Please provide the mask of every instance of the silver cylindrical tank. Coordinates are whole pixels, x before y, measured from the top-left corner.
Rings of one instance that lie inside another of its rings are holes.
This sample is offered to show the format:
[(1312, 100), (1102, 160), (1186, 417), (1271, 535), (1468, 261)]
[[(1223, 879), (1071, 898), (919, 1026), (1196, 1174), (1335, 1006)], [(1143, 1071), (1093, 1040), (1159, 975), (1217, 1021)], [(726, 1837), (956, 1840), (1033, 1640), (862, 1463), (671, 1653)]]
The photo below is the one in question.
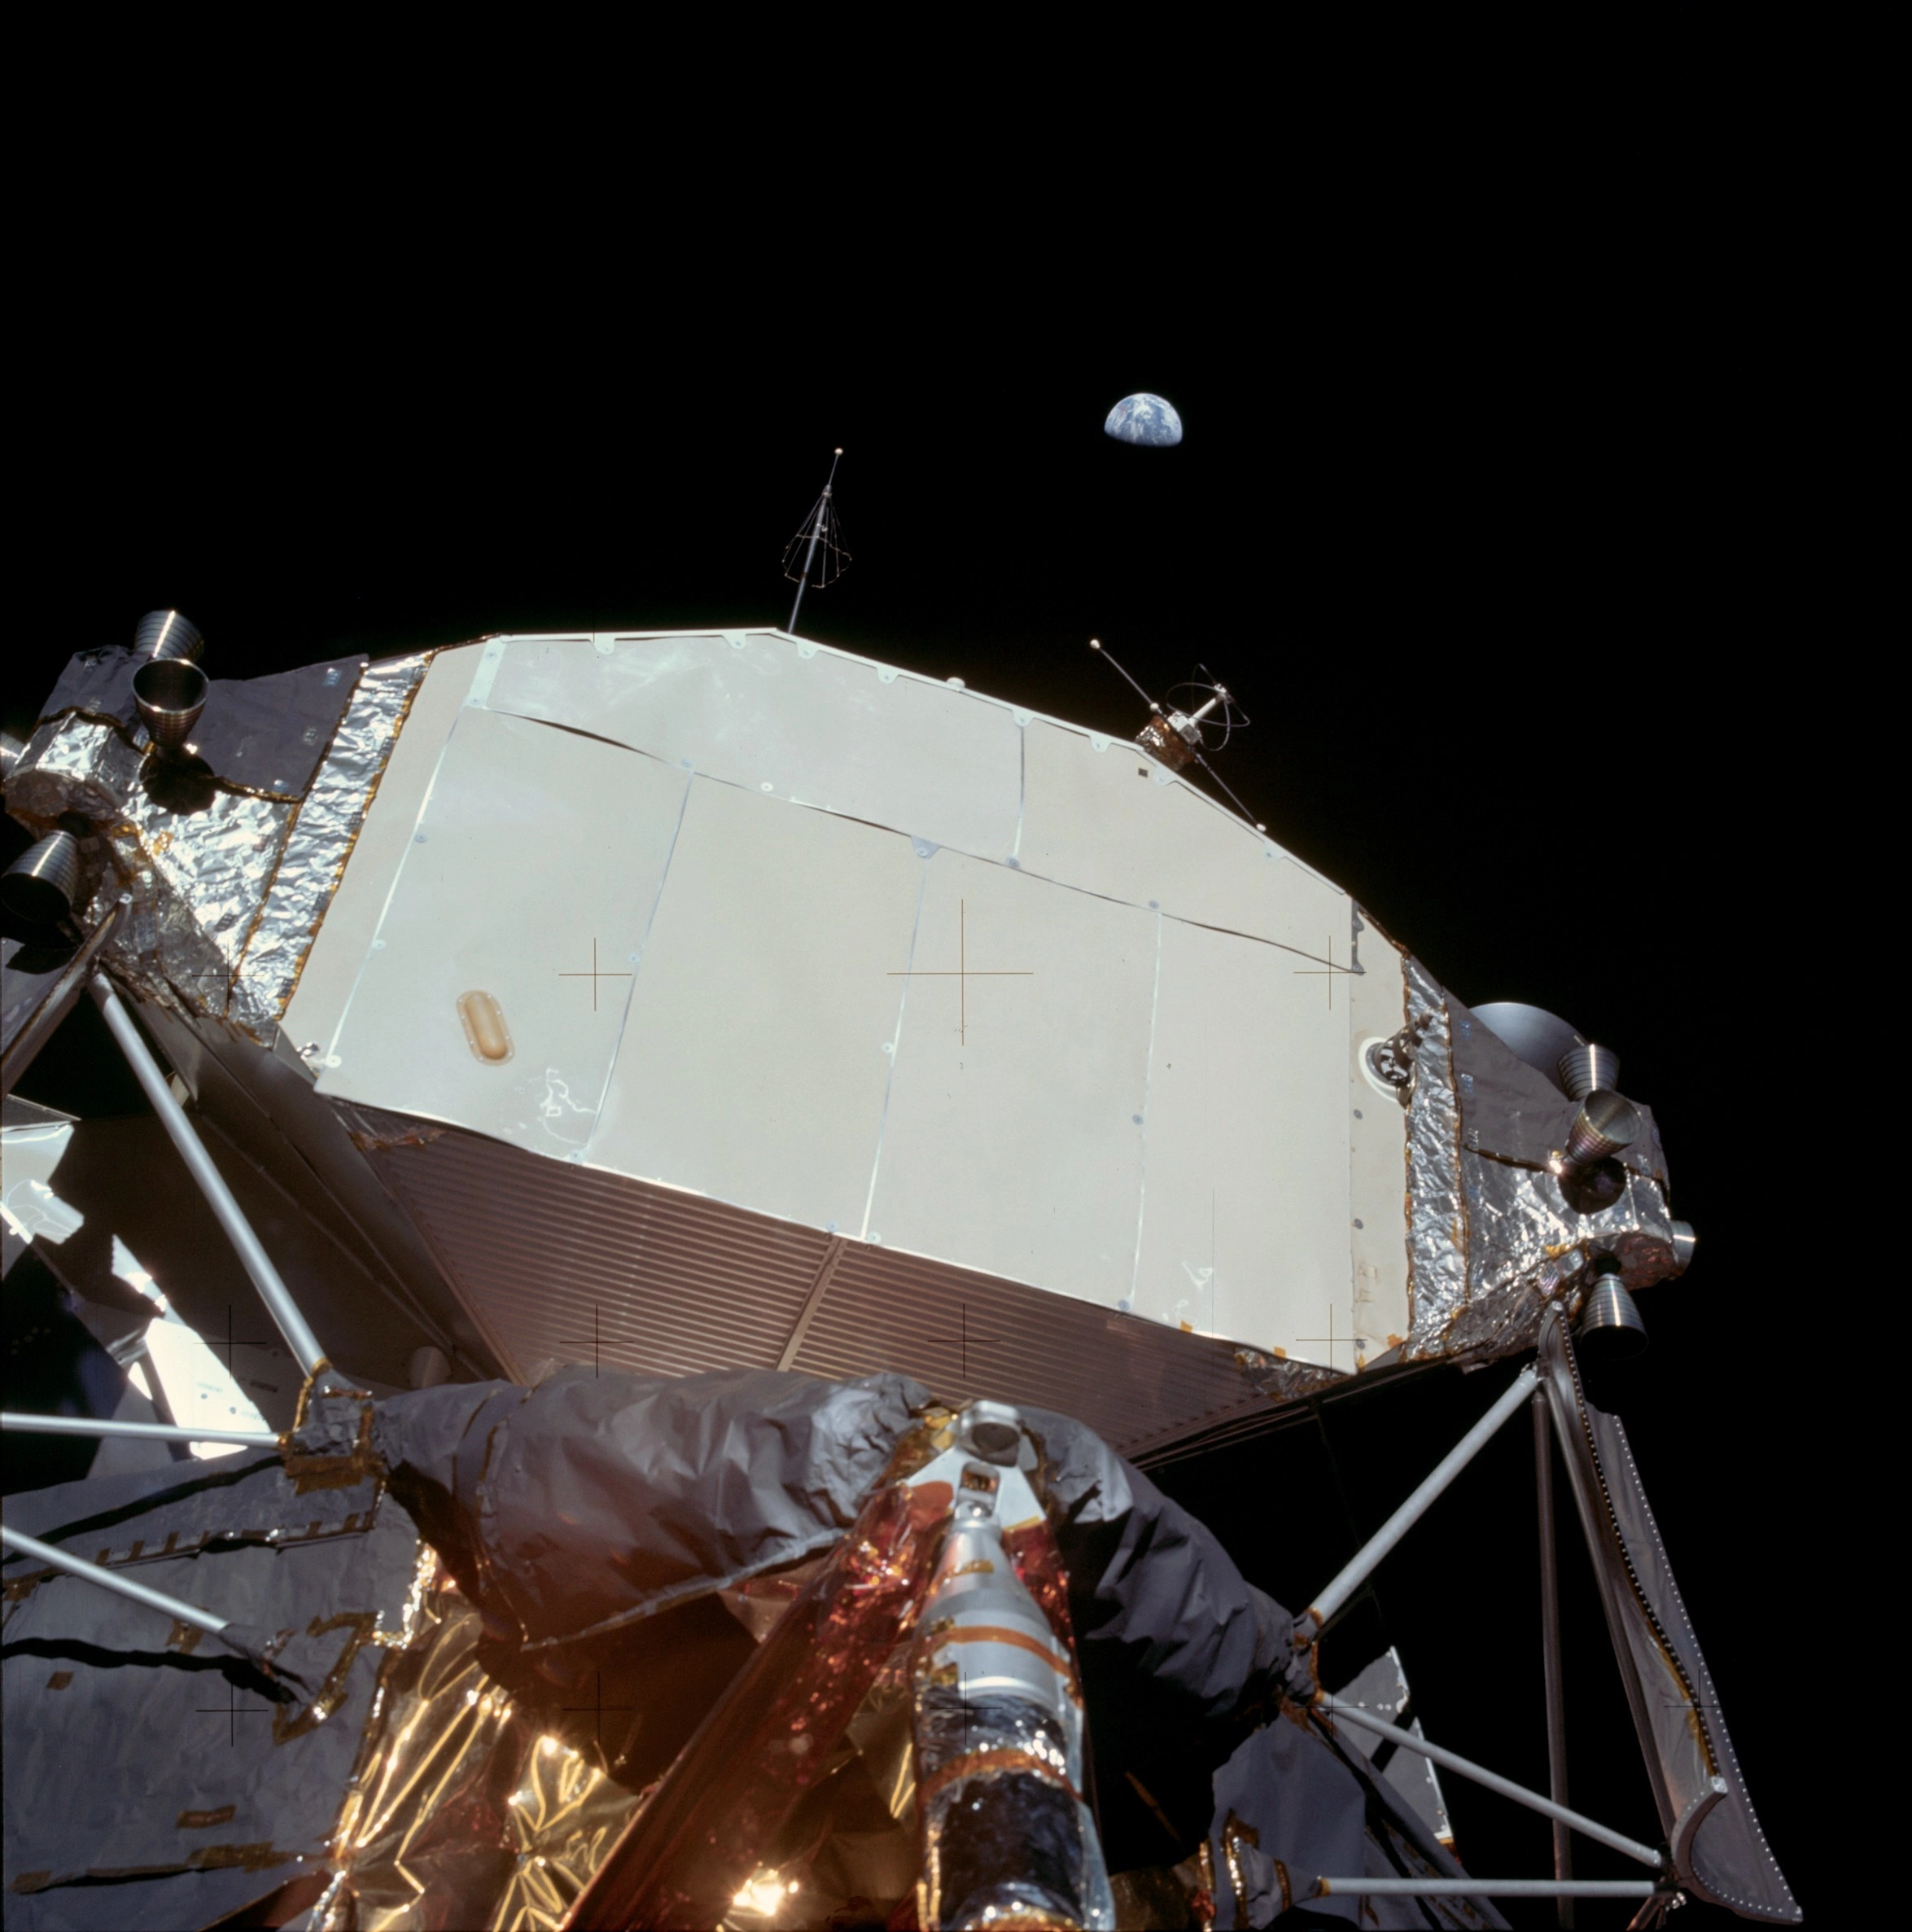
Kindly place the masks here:
[(1114, 1907), (1094, 1820), (1083, 1798), (1084, 1736), (1081, 1697), (1071, 1657), (1015, 1571), (991, 1501), (960, 1495), (921, 1624), (912, 1675), (918, 1805), (923, 1850), (917, 1915), (926, 1932), (1025, 1922), (1086, 1929), (1114, 1927)]

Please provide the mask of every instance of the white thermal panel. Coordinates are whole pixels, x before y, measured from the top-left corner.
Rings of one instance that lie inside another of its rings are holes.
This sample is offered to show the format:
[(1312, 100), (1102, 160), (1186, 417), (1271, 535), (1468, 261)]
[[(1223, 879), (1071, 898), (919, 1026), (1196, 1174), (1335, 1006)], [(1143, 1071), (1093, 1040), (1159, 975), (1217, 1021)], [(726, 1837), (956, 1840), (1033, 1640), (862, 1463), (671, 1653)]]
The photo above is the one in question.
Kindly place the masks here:
[(944, 851), (930, 862), (868, 1222), (869, 1239), (1112, 1306), (1129, 1291), (1140, 1182), (1141, 1115), (1155, 963), (1155, 921), (1147, 914)]
[(1341, 1366), (1351, 1366), (1352, 1299), (1349, 1242), (1347, 979), (1271, 945), (1166, 919), (1148, 1104), (1144, 1203), (1135, 1295), (1136, 1312), (1324, 1363), (1332, 1348)]
[[(1407, 1328), (1401, 1109), (1360, 1073), (1361, 1040), (1399, 1027), (1400, 962), (1377, 933), (1355, 978), (1347, 896), (1135, 750), (968, 693), (772, 632), (495, 638), (433, 666), (288, 1018), (293, 1032), (342, 1011), (322, 1059), (323, 1089), (765, 1214), (1256, 1346), (1349, 1368)], [(487, 1061), (459, 1019), (461, 994), (492, 997), (513, 1040), (508, 1062)]]
[[(466, 707), (460, 713), (325, 1061), (320, 1090), (391, 1110), (449, 1121), (555, 1157), (582, 1153), (602, 1102), (643, 935), (650, 921), (689, 780), (683, 771), (562, 729)], [(485, 1059), (469, 1039), (459, 1001), (471, 992), (490, 996), (510, 1032), (510, 1058)]]
[(886, 970), (907, 961), (924, 865), (905, 837), (701, 778), (694, 782), (654, 927), (645, 946), (604, 1113), (587, 1155), (590, 1164), (693, 1190), (812, 1226), (860, 1231), (878, 1141), (903, 982)]
[(309, 951), (282, 1023), (282, 1031), (295, 1048), (330, 1040), (386, 905), (393, 881), (410, 848), (420, 813), (483, 653), (483, 646), (471, 644), (435, 654), (409, 708), (343, 870)]
[(1134, 905), (1156, 906), (1175, 917), (1276, 942), (1325, 960), (1331, 948), (1343, 968), (1349, 962), (1350, 909), (1347, 896), (1313, 874), (1205, 796), (1170, 777), (1131, 743), (1100, 739), (1038, 719), (1026, 727), (1026, 802), (1019, 858), (1023, 870)]
[(1366, 1360), (1403, 1340), (1411, 1331), (1407, 1255), (1407, 1115), (1399, 1091), (1379, 1080), (1365, 1061), (1368, 1046), (1396, 1035), (1407, 1023), (1405, 976), (1399, 952), (1372, 927), (1359, 939), (1362, 975), (1340, 981), (1350, 997), (1349, 1061), (1345, 1102), (1348, 1119), (1354, 1329), (1368, 1341)]
[(1020, 732), (1009, 708), (962, 691), (774, 633), (755, 631), (705, 635), (600, 634), (595, 641), (510, 639), (484, 701), (491, 709), (564, 723), (776, 798), (895, 828), (920, 839), (992, 857), (1013, 850), (1020, 790)]

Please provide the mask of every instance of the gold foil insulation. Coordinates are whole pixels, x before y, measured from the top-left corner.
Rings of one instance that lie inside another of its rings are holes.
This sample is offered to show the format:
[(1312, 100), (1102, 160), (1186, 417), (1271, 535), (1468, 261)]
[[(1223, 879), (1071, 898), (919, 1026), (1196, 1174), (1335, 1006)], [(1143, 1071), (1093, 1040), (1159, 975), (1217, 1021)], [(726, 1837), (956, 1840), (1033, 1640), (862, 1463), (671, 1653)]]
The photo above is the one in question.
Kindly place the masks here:
[(837, 1748), (915, 1615), (935, 1557), (952, 1496), (947, 1483), (926, 1482), (911, 1488), (891, 1481), (875, 1492), (821, 1571), (772, 1629), (629, 1827), (579, 1905), (571, 1924), (576, 1928), (717, 1925), (751, 1897), (769, 1899), (764, 1864), (786, 1820), (842, 1762)]
[(410, 1640), (386, 1661), (361, 1757), (335, 1833), (332, 1857), (339, 1871), (315, 1921), (323, 1932), (435, 1932), (440, 1927), (481, 1932), (554, 1932), (641, 1802), (518, 1708), (477, 1662), (480, 1617), (427, 1551), (409, 1624)]

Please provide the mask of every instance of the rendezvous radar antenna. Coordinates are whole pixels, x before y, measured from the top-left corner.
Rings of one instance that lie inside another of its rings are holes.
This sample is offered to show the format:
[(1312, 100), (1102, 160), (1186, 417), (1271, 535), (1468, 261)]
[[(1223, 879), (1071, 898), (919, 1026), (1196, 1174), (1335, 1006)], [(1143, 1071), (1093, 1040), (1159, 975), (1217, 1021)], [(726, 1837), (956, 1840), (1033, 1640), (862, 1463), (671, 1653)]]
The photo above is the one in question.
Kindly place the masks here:
[(794, 635), (804, 592), (813, 579), (820, 589), (840, 577), (852, 559), (842, 543), (840, 518), (833, 508), (833, 478), (843, 450), (839, 447), (834, 450), (831, 468), (821, 495), (785, 550), (782, 567), (785, 578), (798, 584), (786, 632)]
[[(1214, 680), (1206, 665), (1197, 665), (1202, 681), (1190, 681), (1173, 686), (1158, 704), (1095, 638), (1088, 645), (1115, 669), (1146, 703), (1151, 716), (1135, 740), (1144, 750), (1172, 770), (1181, 770), (1192, 762), (1199, 764), (1257, 832), (1266, 833), (1267, 825), (1254, 821), (1247, 808), (1203, 754), (1205, 747), (1219, 752), (1236, 731), (1248, 727), (1251, 721), (1225, 686)], [(1219, 738), (1211, 738), (1207, 733), (1219, 732)]]

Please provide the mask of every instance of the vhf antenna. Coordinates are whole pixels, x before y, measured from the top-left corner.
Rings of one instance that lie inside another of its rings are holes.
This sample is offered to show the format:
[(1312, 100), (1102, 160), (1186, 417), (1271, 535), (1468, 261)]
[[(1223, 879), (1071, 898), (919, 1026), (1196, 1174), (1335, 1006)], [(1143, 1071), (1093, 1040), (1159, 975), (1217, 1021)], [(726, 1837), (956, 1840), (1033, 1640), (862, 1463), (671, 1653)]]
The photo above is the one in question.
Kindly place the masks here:
[[(840, 519), (833, 528), (831, 506), (836, 467), (843, 452), (840, 447), (834, 451), (831, 469), (822, 493), (802, 527), (786, 546), (783, 564), (785, 576), (798, 585), (786, 631), (794, 635), (804, 592), (810, 582), (820, 544), (823, 546), (823, 560), (815, 576), (820, 589), (841, 575), (852, 559), (842, 545)], [(800, 572), (790, 567), (800, 545), (803, 547)]]
[[(1151, 716), (1135, 740), (1145, 751), (1172, 770), (1181, 770), (1191, 761), (1200, 764), (1258, 832), (1267, 833), (1267, 826), (1251, 819), (1248, 810), (1203, 754), (1203, 746), (1210, 743), (1202, 728), (1205, 721), (1222, 734), (1212, 747), (1219, 751), (1237, 729), (1246, 728), (1250, 722), (1226, 687), (1214, 681), (1205, 664), (1198, 667), (1205, 682), (1192, 681), (1174, 686), (1166, 694), (1167, 707), (1157, 703), (1103, 647), (1099, 640), (1092, 638), (1088, 645), (1119, 673), (1148, 706)], [(1188, 709), (1175, 702), (1179, 693), (1196, 693), (1201, 699)]]

